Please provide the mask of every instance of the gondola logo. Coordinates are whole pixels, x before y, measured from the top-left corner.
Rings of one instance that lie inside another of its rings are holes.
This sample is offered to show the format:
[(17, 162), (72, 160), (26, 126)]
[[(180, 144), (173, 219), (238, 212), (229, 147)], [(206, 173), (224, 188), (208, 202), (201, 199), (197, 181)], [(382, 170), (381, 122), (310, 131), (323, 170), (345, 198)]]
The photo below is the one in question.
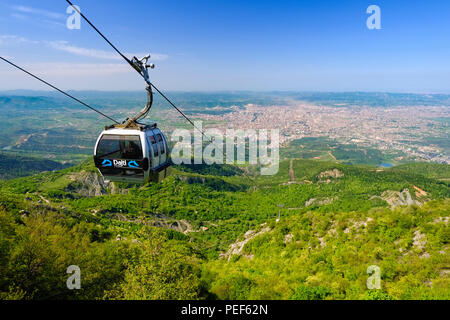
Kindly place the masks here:
[(102, 166), (107, 167), (111, 167), (112, 165), (112, 164), (111, 160), (106, 159), (102, 162)]
[(128, 164), (129, 167), (134, 168), (139, 168), (139, 166), (136, 161), (130, 161)]
[(127, 161), (125, 160), (113, 160), (115, 168), (116, 167), (126, 167), (127, 165)]

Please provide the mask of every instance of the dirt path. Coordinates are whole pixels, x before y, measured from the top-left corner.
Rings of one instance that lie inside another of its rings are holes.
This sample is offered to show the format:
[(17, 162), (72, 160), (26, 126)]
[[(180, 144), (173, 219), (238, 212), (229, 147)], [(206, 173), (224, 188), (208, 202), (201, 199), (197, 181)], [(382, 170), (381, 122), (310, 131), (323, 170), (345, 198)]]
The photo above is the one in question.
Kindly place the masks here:
[(42, 199), (40, 200), (43, 200), (46, 204), (51, 205), (50, 201), (46, 199), (41, 195), (38, 196)]
[(290, 163), (289, 174), (290, 178), (290, 182), (294, 182), (295, 180), (295, 176), (293, 168), (293, 161), (291, 158)]
[(337, 161), (337, 160), (334, 155), (333, 155), (331, 151), (328, 151), (328, 153), (330, 156), (330, 158), (331, 156), (333, 160)]

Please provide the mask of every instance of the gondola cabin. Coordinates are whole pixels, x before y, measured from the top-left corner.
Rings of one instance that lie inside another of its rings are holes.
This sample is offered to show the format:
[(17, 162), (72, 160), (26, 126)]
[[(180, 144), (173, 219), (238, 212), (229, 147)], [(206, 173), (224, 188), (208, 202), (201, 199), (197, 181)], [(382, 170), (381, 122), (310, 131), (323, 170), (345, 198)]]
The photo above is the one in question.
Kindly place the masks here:
[(98, 138), (95, 148), (94, 157), (95, 165), (103, 177), (106, 181), (136, 183), (145, 183), (151, 181), (159, 181), (161, 171), (165, 177), (167, 169), (170, 165), (169, 152), (168, 146), (166, 138), (156, 124), (150, 125), (140, 125), (129, 128), (119, 128), (113, 127), (105, 129)]

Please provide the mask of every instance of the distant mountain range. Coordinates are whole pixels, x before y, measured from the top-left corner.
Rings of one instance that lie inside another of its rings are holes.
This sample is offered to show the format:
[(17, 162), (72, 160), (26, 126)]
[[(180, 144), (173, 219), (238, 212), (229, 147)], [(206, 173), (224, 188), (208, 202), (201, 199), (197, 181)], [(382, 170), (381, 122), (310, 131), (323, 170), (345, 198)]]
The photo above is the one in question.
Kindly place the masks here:
[[(262, 92), (252, 91), (195, 92), (186, 92), (172, 91), (167, 93), (174, 101), (182, 104), (184, 108), (197, 107), (201, 106), (206, 107), (213, 107), (219, 104), (223, 106), (237, 105), (240, 106), (250, 103), (262, 105), (267, 105), (294, 100), (315, 103), (321, 105), (336, 106), (340, 107), (345, 106), (360, 106), (383, 107), (408, 106), (450, 106), (450, 94), (386, 93), (388, 92), (306, 92), (284, 91), (266, 91)], [(145, 102), (146, 97), (144, 90), (140, 91), (67, 91), (82, 99), (124, 99), (141, 101)], [(0, 91), (0, 96), (7, 97), (11, 96), (64, 98), (60, 93), (51, 91), (15, 90), (10, 91)], [(155, 103), (160, 103), (164, 101), (157, 95), (155, 95)], [(188, 99), (191, 103), (184, 105)], [(201, 102), (197, 105), (196, 101)]]

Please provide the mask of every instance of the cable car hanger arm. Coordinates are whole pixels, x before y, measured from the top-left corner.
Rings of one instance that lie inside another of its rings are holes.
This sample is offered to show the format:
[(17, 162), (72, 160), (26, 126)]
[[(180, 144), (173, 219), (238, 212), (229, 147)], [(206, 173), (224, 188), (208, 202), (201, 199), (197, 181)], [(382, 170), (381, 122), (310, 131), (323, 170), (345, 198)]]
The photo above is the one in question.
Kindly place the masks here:
[(149, 68), (153, 69), (155, 67), (154, 64), (147, 64), (150, 57), (150, 54), (141, 59), (134, 57), (131, 61), (133, 67), (144, 79), (146, 83), (146, 89), (148, 98), (146, 106), (136, 115), (130, 119), (125, 120), (125, 127), (131, 126), (139, 120), (145, 117), (149, 112), (151, 108), (153, 101), (153, 93), (148, 70)]

